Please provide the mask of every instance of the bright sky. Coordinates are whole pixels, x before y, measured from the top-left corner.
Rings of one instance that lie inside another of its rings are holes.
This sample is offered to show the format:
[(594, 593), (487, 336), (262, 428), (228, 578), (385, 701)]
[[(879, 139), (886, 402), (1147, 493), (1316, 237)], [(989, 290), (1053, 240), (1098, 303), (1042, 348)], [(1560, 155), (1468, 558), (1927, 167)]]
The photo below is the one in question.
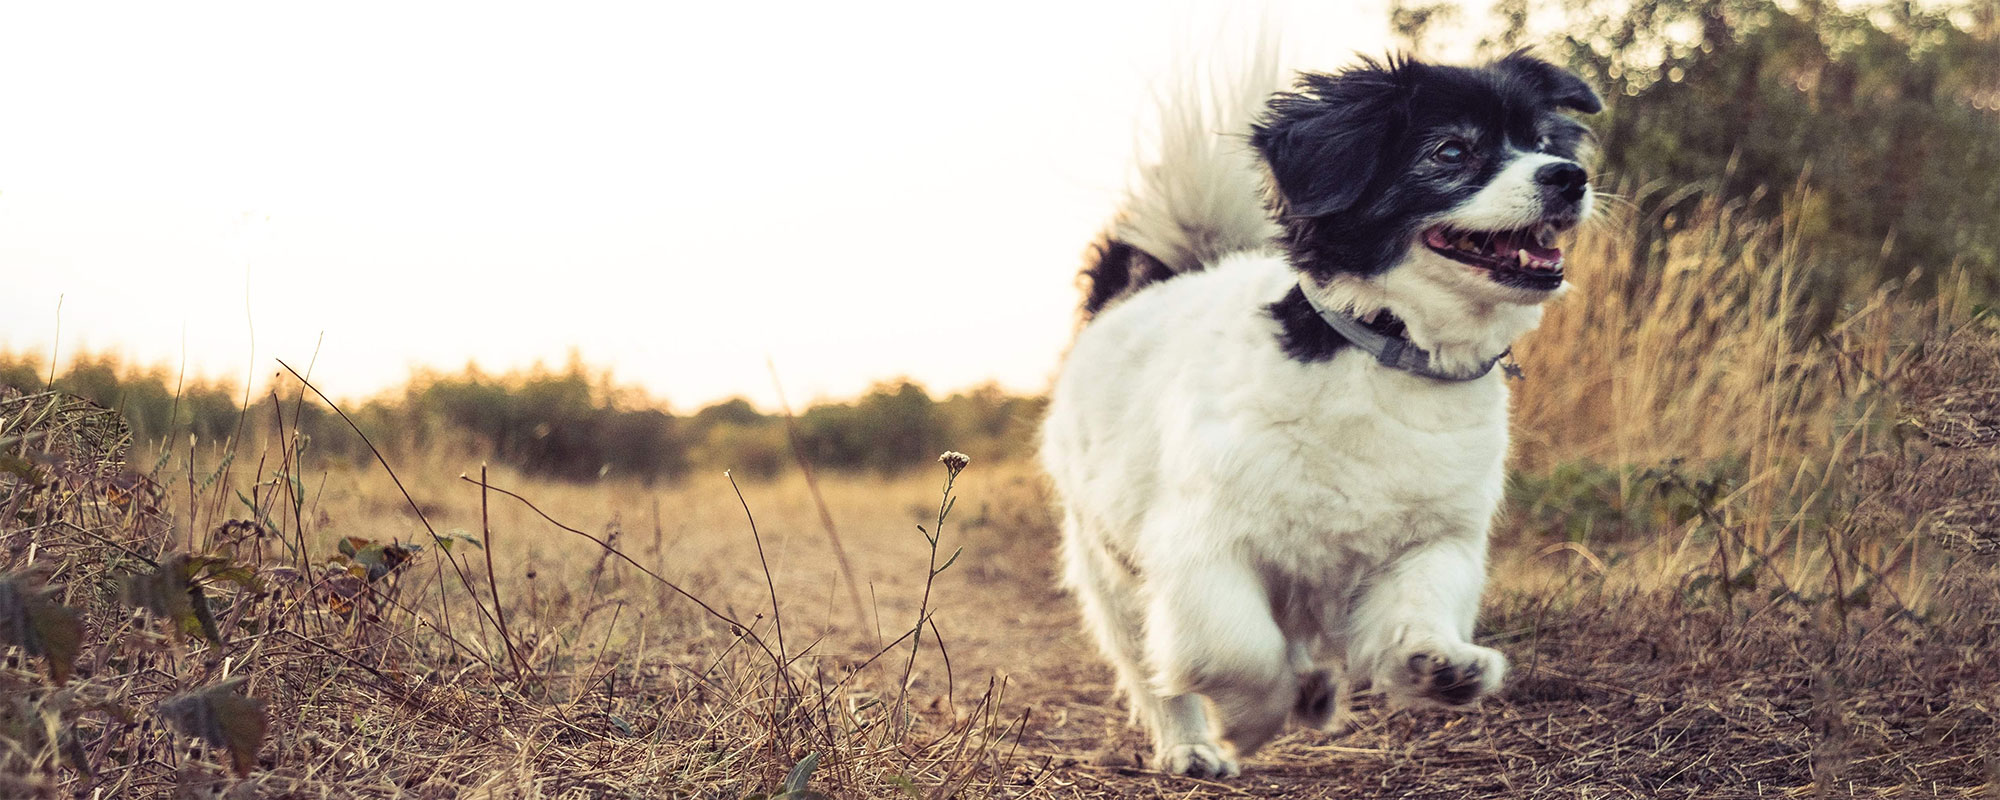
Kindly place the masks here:
[[(303, 369), (323, 332), (314, 381), (336, 397), (359, 397), (402, 382), (413, 367), (560, 365), (569, 349), (685, 410), (734, 394), (771, 403), (767, 356), (775, 360), (794, 402), (853, 395), (873, 381), (908, 374), (942, 393), (994, 378), (1013, 390), (1042, 391), (1070, 334), (1079, 253), (1107, 216), (1122, 185), (1149, 87), (1170, 73), (1184, 52), (1249, 41), (1253, 3), (1132, 0), (1126, 2), (545, 4), (537, 8), (492, 3), (188, 4), (10, 3), (0, 18), (0, 350), (112, 351), (143, 363), (180, 364), (184, 347), (190, 373), (263, 382), (282, 358)], [(1302, 64), (1331, 67), (1388, 41), (1381, 3), (1299, 2), (1265, 8)]]

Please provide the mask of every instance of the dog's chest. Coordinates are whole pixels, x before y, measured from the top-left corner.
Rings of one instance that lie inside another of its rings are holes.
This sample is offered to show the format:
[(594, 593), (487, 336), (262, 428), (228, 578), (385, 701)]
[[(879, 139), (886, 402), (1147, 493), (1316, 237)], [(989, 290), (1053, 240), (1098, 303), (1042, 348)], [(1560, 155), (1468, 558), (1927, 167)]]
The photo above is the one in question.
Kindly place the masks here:
[(1261, 518), (1255, 526), (1266, 531), (1252, 538), (1272, 551), (1264, 555), (1308, 572), (1351, 566), (1353, 560), (1376, 562), (1421, 541), (1449, 535), (1483, 534), (1500, 499), (1507, 443), (1505, 387), (1496, 382), (1483, 385), (1441, 385), (1381, 372), (1366, 364), (1358, 365), (1336, 391), (1294, 394), (1266, 405), (1255, 417), (1266, 420), (1267, 428), (1242, 442), (1263, 454), (1247, 458), (1262, 465), (1250, 478), (1264, 488), (1242, 487), (1248, 495), (1266, 500), (1244, 510)]

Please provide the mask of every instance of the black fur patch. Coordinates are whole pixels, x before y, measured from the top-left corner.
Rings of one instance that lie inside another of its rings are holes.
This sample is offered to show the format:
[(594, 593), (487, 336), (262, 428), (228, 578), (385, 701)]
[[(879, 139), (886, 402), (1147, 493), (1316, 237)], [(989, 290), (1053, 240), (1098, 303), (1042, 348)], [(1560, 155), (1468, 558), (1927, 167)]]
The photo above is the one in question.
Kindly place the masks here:
[[(1283, 299), (1265, 306), (1265, 310), (1279, 325), (1278, 344), (1292, 360), (1310, 363), (1330, 360), (1344, 348), (1353, 347), (1352, 343), (1327, 324), (1305, 297), (1302, 289), (1295, 285)], [(1382, 311), (1374, 319), (1362, 323), (1370, 329), (1389, 337), (1404, 337), (1406, 326), (1402, 321), (1386, 311)]]
[(1086, 322), (1112, 303), (1148, 285), (1164, 281), (1176, 275), (1166, 265), (1148, 253), (1121, 241), (1104, 238), (1092, 244), (1086, 256), (1086, 262), (1079, 278), (1085, 283), (1085, 297), (1080, 316)]
[(1330, 360), (1342, 349), (1353, 345), (1328, 325), (1311, 305), (1300, 287), (1294, 286), (1284, 298), (1266, 306), (1266, 312), (1279, 324), (1278, 343), (1287, 356), (1297, 361), (1309, 363)]

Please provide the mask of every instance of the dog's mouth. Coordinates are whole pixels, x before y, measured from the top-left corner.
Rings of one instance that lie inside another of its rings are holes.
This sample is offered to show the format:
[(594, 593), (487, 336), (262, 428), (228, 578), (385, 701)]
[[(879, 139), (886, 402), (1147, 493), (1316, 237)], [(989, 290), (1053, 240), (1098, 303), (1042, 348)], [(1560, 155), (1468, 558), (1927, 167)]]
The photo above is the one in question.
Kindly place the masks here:
[(1524, 228), (1504, 231), (1462, 231), (1443, 224), (1426, 230), (1423, 235), (1424, 245), (1443, 256), (1486, 271), (1494, 281), (1512, 287), (1542, 290), (1553, 290), (1560, 287), (1564, 279), (1562, 250), (1555, 245), (1556, 236), (1563, 230), (1553, 223), (1542, 223)]

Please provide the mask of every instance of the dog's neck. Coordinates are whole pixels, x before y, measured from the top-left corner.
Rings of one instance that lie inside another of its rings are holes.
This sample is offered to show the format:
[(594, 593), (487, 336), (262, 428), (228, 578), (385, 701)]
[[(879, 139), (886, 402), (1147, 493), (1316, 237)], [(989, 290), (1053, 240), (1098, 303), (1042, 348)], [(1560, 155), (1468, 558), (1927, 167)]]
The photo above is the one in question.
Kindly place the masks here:
[[(1393, 269), (1379, 276), (1336, 275), (1322, 282), (1302, 274), (1298, 295), (1299, 305), (1316, 305), (1364, 320), (1376, 319), (1384, 310), (1403, 323), (1403, 337), (1432, 354), (1431, 367), (1444, 372), (1470, 372), (1492, 362), (1508, 350), (1515, 340), (1537, 326), (1543, 313), (1540, 305), (1469, 301), (1460, 293), (1443, 288), (1406, 269)], [(1325, 325), (1313, 311), (1314, 322)], [(1277, 314), (1282, 322), (1288, 315)]]

